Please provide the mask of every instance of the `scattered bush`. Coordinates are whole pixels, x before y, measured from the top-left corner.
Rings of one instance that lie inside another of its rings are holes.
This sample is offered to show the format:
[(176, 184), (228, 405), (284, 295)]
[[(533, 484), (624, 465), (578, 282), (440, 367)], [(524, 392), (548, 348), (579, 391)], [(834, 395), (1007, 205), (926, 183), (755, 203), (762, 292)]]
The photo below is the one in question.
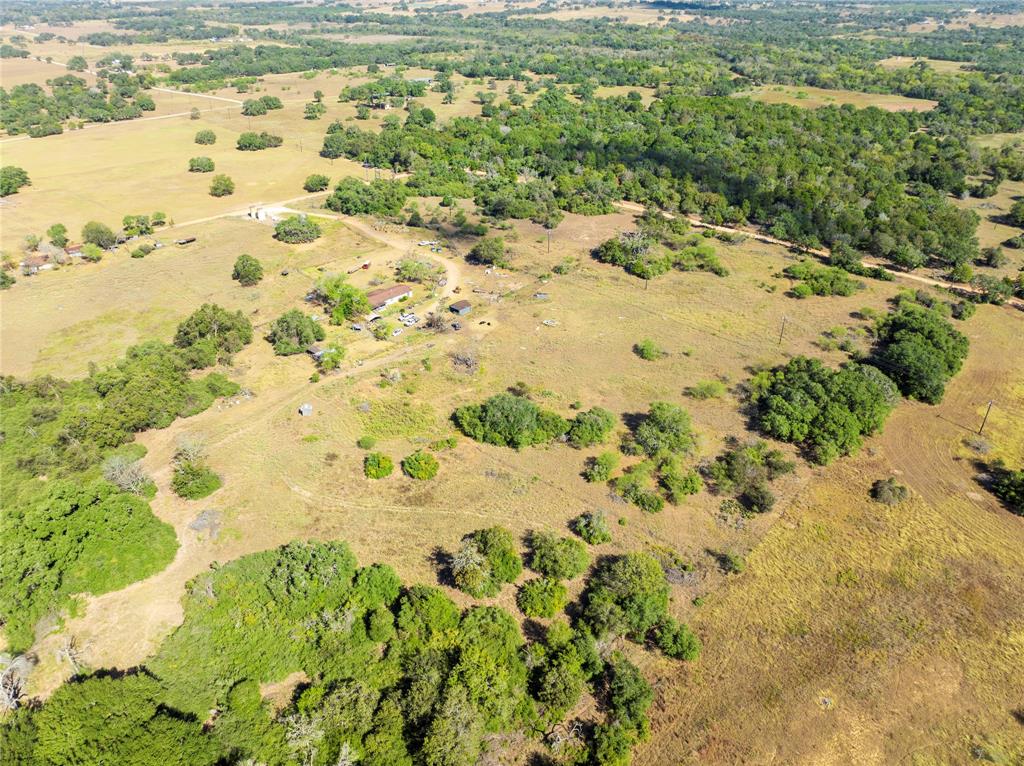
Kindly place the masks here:
[(367, 184), (353, 177), (342, 178), (325, 202), (325, 208), (347, 215), (363, 215), (396, 216), (401, 212), (409, 192), (404, 183), (380, 179)]
[(689, 397), (700, 400), (706, 400), (714, 398), (720, 398), (726, 394), (727, 388), (723, 382), (716, 380), (705, 380), (687, 388), (685, 393)]
[(435, 477), (439, 469), (439, 464), (436, 458), (428, 452), (418, 451), (403, 459), (402, 464), (402, 469), (405, 474), (411, 478), (419, 480), (429, 480)]
[(782, 367), (755, 375), (750, 384), (751, 400), (757, 408), (756, 421), (762, 431), (780, 440), (803, 445), (814, 462), (827, 464), (837, 457), (858, 451), (863, 437), (879, 430), (898, 399), (898, 392), (894, 382), (873, 366), (851, 364), (837, 371), (824, 366), (817, 360), (797, 356)]
[(85, 224), (82, 230), (82, 237), (83, 243), (93, 244), (103, 250), (107, 250), (115, 246), (117, 242), (117, 238), (113, 231), (107, 226), (99, 222), (92, 221)]
[(663, 570), (656, 559), (645, 553), (634, 552), (622, 556), (600, 560), (589, 580), (584, 596), (583, 618), (598, 638), (611, 634), (623, 635), (635, 641), (643, 641), (651, 630), (662, 621), (667, 612), (669, 589)]
[(32, 185), (27, 172), (23, 169), (16, 166), (7, 165), (0, 168), (0, 197), (5, 197), (17, 193), (22, 187)]
[(548, 618), (553, 617), (564, 608), (567, 602), (567, 591), (566, 587), (554, 579), (544, 577), (529, 580), (520, 587), (516, 600), (519, 608), (525, 616), (533, 618)]
[(793, 290), (794, 297), (805, 298), (811, 295), (826, 296), (849, 296), (859, 289), (863, 289), (864, 285), (850, 278), (845, 270), (830, 266), (818, 266), (810, 262), (804, 262), (784, 268), (783, 274), (790, 279), (800, 280), (800, 284), (796, 285)]
[(213, 172), (215, 168), (215, 163), (210, 157), (194, 157), (189, 160), (189, 164), (188, 171), (194, 173), (202, 173)]
[(679, 660), (692, 661), (697, 659), (701, 650), (701, 644), (699, 638), (684, 624), (680, 623), (670, 616), (665, 616), (655, 629), (655, 643), (666, 656)]
[(1013, 471), (1004, 467), (1001, 463), (997, 463), (992, 469), (993, 477), (991, 486), (995, 495), (1004, 502), (1009, 510), (1018, 515), (1024, 515), (1024, 469)]
[(572, 527), (574, 532), (590, 545), (597, 545), (611, 541), (612, 537), (609, 525), (603, 511), (594, 511), (582, 514), (574, 520)]
[(236, 148), (241, 151), (258, 151), (270, 148), (275, 148), (283, 145), (283, 138), (266, 132), (257, 133), (253, 132), (244, 132), (238, 136), (236, 143)]
[(232, 279), (239, 282), (239, 284), (246, 287), (250, 287), (259, 283), (263, 277), (264, 273), (262, 265), (259, 260), (247, 254), (242, 254), (236, 260), (233, 268)]
[(197, 369), (211, 366), (219, 360), (227, 361), (231, 355), (239, 351), (252, 340), (253, 332), (251, 323), (242, 315), (241, 311), (231, 312), (215, 304), (204, 304), (178, 325), (173, 344), (182, 351), (182, 356), (190, 368)]
[(878, 480), (873, 483), (871, 490), (871, 497), (878, 502), (888, 505), (896, 505), (906, 500), (909, 495), (908, 489), (904, 486), (897, 483), (894, 478), (890, 477), (889, 478)]
[(217, 138), (215, 133), (213, 130), (206, 129), (198, 131), (195, 135), (194, 140), (195, 144), (204, 145), (212, 145), (216, 143)]
[(458, 588), (478, 598), (495, 596), (503, 583), (513, 582), (522, 572), (522, 561), (516, 549), (512, 533), (500, 526), (476, 531), (464, 537), (460, 549), (453, 557), (451, 566), (453, 577)]
[(377, 440), (373, 436), (365, 435), (359, 438), (356, 443), (359, 448), (365, 450), (370, 450), (376, 446)]
[(365, 456), (363, 467), (365, 477), (373, 479), (381, 479), (391, 475), (394, 469), (394, 464), (390, 457), (381, 453), (374, 452)]
[(292, 309), (274, 321), (266, 339), (273, 345), (275, 354), (280, 355), (292, 355), (305, 352), (310, 345), (325, 338), (325, 331), (320, 325), (297, 309)]
[(235, 185), (232, 179), (228, 175), (219, 174), (212, 179), (209, 191), (210, 195), (216, 197), (228, 196), (234, 193), (235, 189)]
[(758, 496), (763, 491), (754, 488), (763, 487), (780, 476), (792, 472), (795, 468), (795, 464), (787, 459), (780, 450), (771, 448), (763, 440), (743, 444), (735, 442), (706, 468), (705, 473), (712, 480), (716, 492), (720, 494), (733, 494), (746, 497), (747, 507), (753, 510), (753, 506), (763, 509), (763, 500), (769, 507), (772, 503), (765, 497), (759, 500)]
[(311, 174), (306, 179), (303, 186), (304, 190), (311, 193), (323, 191), (328, 188), (330, 181), (328, 176), (321, 174)]
[(629, 447), (632, 452), (653, 457), (663, 456), (669, 454), (687, 454), (695, 447), (695, 438), (692, 432), (690, 417), (686, 411), (677, 405), (665, 402), (653, 402), (650, 407), (649, 412), (641, 418), (639, 423), (634, 429)]
[(546, 577), (558, 580), (564, 579), (571, 580), (583, 573), (589, 563), (589, 558), (585, 546), (578, 540), (571, 538), (561, 538), (547, 532), (534, 532), (530, 537), (531, 555), (530, 568)]
[(595, 407), (589, 410), (578, 413), (571, 423), (567, 433), (569, 443), (578, 448), (585, 448), (604, 442), (615, 424), (615, 416), (609, 411), (599, 407)]
[(321, 229), (315, 222), (303, 215), (292, 215), (277, 223), (275, 227), (275, 238), (280, 241), (291, 244), (296, 244), (313, 242), (321, 236)]
[(968, 339), (953, 327), (949, 321), (934, 309), (904, 300), (896, 310), (879, 321), (876, 332), (878, 344), (870, 360), (887, 374), (896, 384), (904, 395), (931, 404), (939, 404), (944, 394), (945, 386), (949, 379), (958, 372), (968, 351)]
[(504, 240), (501, 236), (479, 240), (468, 253), (467, 258), (471, 263), (507, 268), (510, 264), (506, 251)]
[(660, 347), (656, 345), (654, 341), (649, 339), (644, 339), (633, 346), (633, 352), (642, 359), (649, 361), (654, 361), (663, 358), (667, 354)]
[(527, 398), (507, 393), (501, 393), (493, 396), (480, 405), (468, 405), (457, 409), (452, 418), (463, 433), (477, 441), (502, 446), (510, 446), (517, 449), (527, 446), (548, 442), (566, 433), (570, 424), (558, 415), (540, 408)]
[(150, 496), (154, 493), (156, 488), (151, 478), (145, 472), (139, 459), (132, 459), (120, 454), (114, 454), (104, 461), (102, 468), (103, 478), (123, 491), (140, 496)]
[(604, 452), (597, 456), (588, 459), (583, 475), (586, 481), (593, 483), (607, 481), (611, 478), (613, 472), (618, 466), (620, 459), (617, 453), (610, 452)]
[(196, 461), (185, 460), (177, 462), (175, 466), (171, 484), (173, 491), (179, 496), (186, 499), (195, 500), (207, 497), (222, 486), (221, 478), (202, 462)]

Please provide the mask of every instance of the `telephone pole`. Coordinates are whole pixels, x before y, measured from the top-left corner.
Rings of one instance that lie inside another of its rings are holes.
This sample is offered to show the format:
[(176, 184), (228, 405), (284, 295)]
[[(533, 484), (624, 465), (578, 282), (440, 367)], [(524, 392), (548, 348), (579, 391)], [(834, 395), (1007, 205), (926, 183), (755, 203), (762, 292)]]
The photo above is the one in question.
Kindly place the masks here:
[(778, 341), (778, 345), (781, 345), (783, 338), (788, 318), (785, 314), (782, 319), (782, 322)]
[(987, 423), (988, 418), (990, 413), (993, 406), (993, 402), (991, 399), (988, 403), (987, 409), (980, 428), (979, 429), (978, 434), (981, 435)]

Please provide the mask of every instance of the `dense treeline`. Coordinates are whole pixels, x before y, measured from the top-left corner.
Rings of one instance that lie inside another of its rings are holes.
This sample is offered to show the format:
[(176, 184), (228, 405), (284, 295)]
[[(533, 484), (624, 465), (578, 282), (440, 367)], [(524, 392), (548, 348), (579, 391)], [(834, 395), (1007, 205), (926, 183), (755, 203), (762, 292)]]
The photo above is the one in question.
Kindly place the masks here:
[(251, 324), (241, 315), (207, 304), (180, 324), (173, 345), (152, 341), (129, 348), (123, 359), (106, 368), (91, 367), (88, 377), (71, 382), (45, 377), (25, 382), (3, 377), (0, 402), (4, 415), (3, 439), (0, 443), (3, 511), (0, 526), (8, 551), (0, 563), (0, 615), (10, 647), (22, 650), (32, 643), (35, 625), (43, 618), (57, 619), (76, 593), (89, 592), (96, 594), (116, 589), (161, 569), (170, 561), (177, 546), (172, 528), (154, 518), (146, 501), (136, 495), (149, 493), (151, 485), (134, 464), (146, 451), (131, 442), (137, 432), (169, 426), (176, 418), (202, 413), (217, 397), (235, 394), (239, 387), (217, 372), (194, 378), (190, 371), (209, 367), (239, 350), (253, 338)]
[[(920, 116), (834, 106), (810, 111), (782, 105), (771, 106), (730, 98), (699, 98), (669, 93), (646, 109), (638, 98), (595, 99), (578, 104), (558, 89), (547, 89), (530, 108), (504, 107), (494, 119), (457, 118), (442, 126), (388, 118), (381, 133), (331, 126), (321, 154), (330, 157), (343, 156), (412, 173), (406, 184), (420, 195), (473, 196), (486, 215), (548, 221), (561, 210), (585, 214), (607, 214), (616, 200), (628, 199), (670, 210), (698, 213), (713, 223), (757, 222), (767, 225), (774, 236), (810, 246), (844, 245), (873, 253), (903, 267), (914, 268), (931, 259), (950, 264), (965, 263), (977, 254), (977, 214), (954, 207), (947, 195), (967, 191), (966, 174), (978, 167), (963, 140), (938, 138), (920, 131)], [(650, 270), (640, 259), (639, 272)]]
[(12, 135), (24, 133), (36, 137), (61, 133), (65, 124), (70, 120), (98, 123), (133, 119), (141, 116), (144, 111), (154, 111), (155, 103), (143, 89), (149, 87), (151, 81), (146, 77), (116, 76), (113, 81), (99, 80), (96, 88), (91, 88), (84, 79), (69, 74), (46, 81), (50, 91), (34, 83), (16, 85), (9, 91), (0, 86), (0, 127)]
[[(244, 557), (192, 579), (185, 599), (185, 619), (144, 668), (124, 675), (95, 674), (62, 686), (40, 709), (21, 708), (0, 731), (5, 755), (15, 763), (123, 763), (158, 764), (188, 759), (189, 764), (246, 763), (330, 765), (344, 763), (470, 766), (479, 762), (488, 736), (515, 730), (537, 733), (550, 730), (575, 706), (586, 687), (606, 703), (607, 719), (564, 744), (558, 754), (573, 763), (620, 764), (627, 761), (630, 746), (648, 732), (646, 711), (654, 695), (636, 666), (618, 652), (602, 657), (594, 640), (623, 635), (640, 642), (650, 636), (669, 656), (693, 660), (701, 648), (695, 635), (667, 615), (668, 587), (661, 565), (646, 553), (602, 560), (588, 586), (583, 614), (574, 626), (557, 619), (526, 643), (512, 615), (497, 607), (479, 606), (462, 611), (436, 587), (406, 586), (383, 564), (360, 568), (344, 543), (297, 543)], [(306, 677), (283, 710), (274, 713), (261, 698), (259, 684), (279, 680), (300, 670)]]

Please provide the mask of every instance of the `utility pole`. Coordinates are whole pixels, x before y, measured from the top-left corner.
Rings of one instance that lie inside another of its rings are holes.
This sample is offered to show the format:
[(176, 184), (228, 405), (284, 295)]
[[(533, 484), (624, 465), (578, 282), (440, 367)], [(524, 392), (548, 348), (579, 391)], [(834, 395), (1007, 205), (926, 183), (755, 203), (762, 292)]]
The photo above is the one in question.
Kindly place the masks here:
[(547, 252), (550, 253), (551, 249), (551, 229), (547, 229)]
[(782, 322), (778, 341), (778, 345), (781, 345), (783, 338), (788, 318), (785, 314), (782, 319)]
[(993, 406), (993, 402), (991, 399), (988, 403), (987, 409), (980, 428), (979, 429), (978, 434), (981, 435), (982, 434), (988, 419), (990, 413)]

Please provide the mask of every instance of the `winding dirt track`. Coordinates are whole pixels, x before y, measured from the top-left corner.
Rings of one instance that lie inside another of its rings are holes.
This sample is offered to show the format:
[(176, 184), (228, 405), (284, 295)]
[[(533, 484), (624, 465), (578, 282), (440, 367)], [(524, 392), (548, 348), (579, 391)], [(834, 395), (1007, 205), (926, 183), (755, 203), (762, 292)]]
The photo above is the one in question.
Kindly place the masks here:
[[(772, 244), (826, 258), (830, 256), (830, 251), (826, 249), (816, 249), (776, 238), (756, 230), (731, 227), (707, 223), (696, 217), (685, 216), (686, 220), (695, 227), (726, 233), (743, 235), (765, 243)], [(897, 279), (906, 280), (954, 291), (979, 295), (982, 291), (967, 284), (951, 282), (892, 269), (881, 262), (873, 259), (861, 259), (865, 266), (880, 268)], [(624, 210), (641, 213), (646, 210), (645, 206), (630, 202), (619, 202), (618, 207)], [(1011, 297), (1002, 304), (1024, 311), (1024, 301)], [(662, 211), (662, 215), (669, 219), (676, 218), (672, 214)]]

